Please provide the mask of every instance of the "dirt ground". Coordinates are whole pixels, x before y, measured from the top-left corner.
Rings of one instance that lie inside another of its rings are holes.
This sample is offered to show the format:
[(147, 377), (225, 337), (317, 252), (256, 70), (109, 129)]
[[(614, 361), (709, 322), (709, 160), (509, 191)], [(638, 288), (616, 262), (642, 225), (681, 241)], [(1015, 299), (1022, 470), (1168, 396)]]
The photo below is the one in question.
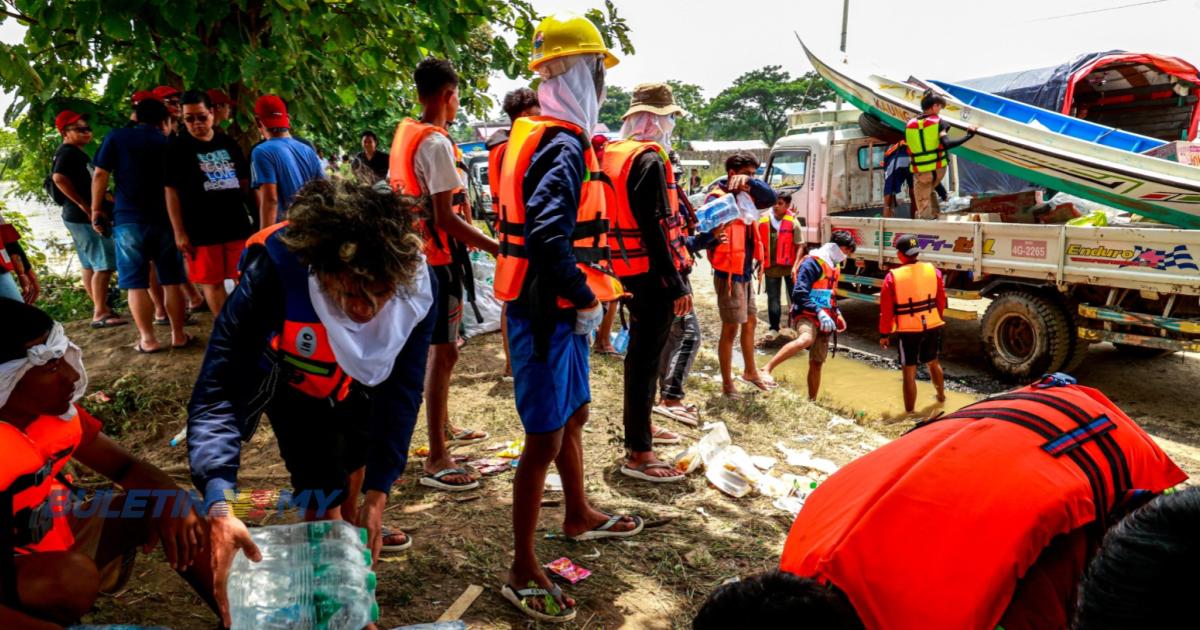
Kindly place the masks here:
[[(696, 472), (684, 483), (653, 486), (620, 476), (622, 361), (593, 355), (591, 421), (585, 434), (586, 489), (599, 508), (642, 515), (649, 522), (645, 534), (622, 542), (574, 543), (552, 536), (561, 527), (562, 507), (543, 507), (537, 552), (545, 562), (565, 556), (594, 572), (590, 578), (565, 590), (580, 603), (575, 628), (684, 628), (712, 589), (727, 579), (774, 567), (792, 518), (763, 497), (732, 498), (719, 492)], [(417, 484), (421, 462), (413, 457), (391, 496), (384, 523), (413, 534), (414, 547), (377, 565), (381, 628), (433, 621), (471, 584), (484, 585), (485, 591), (463, 618), (471, 628), (537, 628), (497, 594), (511, 554), (511, 471), (484, 478), (482, 487), (461, 497), (430, 491)], [(751, 454), (778, 457), (776, 472), (816, 475), (810, 470), (785, 465), (774, 444), (780, 441), (795, 449), (807, 448), (842, 465), (903, 432), (912, 421), (855, 412), (861, 400), (824, 397), (815, 405), (788, 385), (768, 395), (750, 394), (735, 403), (721, 398), (716, 357), (717, 317), (707, 268), (693, 274), (705, 341), (689, 383), (689, 399), (702, 407), (702, 422), (725, 422), (734, 442)], [(82, 347), (94, 391), (104, 391), (111, 402), (88, 404), (127, 447), (173, 474), (182, 486), (189, 487), (185, 447), (170, 447), (167, 440), (184, 426), (186, 400), (203, 353), (202, 347), (145, 357), (132, 351), (134, 332), (130, 328), (96, 331), (76, 322), (67, 330)], [(1154, 434), (1188, 472), (1200, 473), (1200, 427), (1181, 411), (1195, 405), (1200, 359), (1192, 355), (1138, 362), (1123, 360), (1108, 349), (1096, 348), (1078, 375), (1084, 383), (1102, 388)], [(499, 336), (491, 333), (468, 341), (452, 383), (451, 412), (458, 424), (486, 429), (492, 436), (482, 444), (455, 451), (472, 459), (495, 456), (484, 448), (521, 437), (521, 427), (512, 402), (512, 384), (501, 379), (503, 359)], [(213, 628), (216, 619), (162, 561), (161, 551), (140, 559), (130, 584), (122, 593), (101, 599), (89, 622), (163, 625), (180, 630)], [(945, 365), (953, 390), (978, 397), (1006, 388), (982, 371), (977, 338), (972, 324), (952, 323)], [(290, 487), (269, 426), (266, 422), (243, 452), (241, 478), (244, 486), (275, 491)], [(852, 330), (840, 342), (855, 352), (833, 359), (876, 369), (889, 367), (870, 332), (878, 312), (873, 305), (849, 304), (844, 309)], [(703, 431), (669, 423), (689, 443), (699, 439)], [(272, 524), (295, 518), (294, 514), (249, 520), (253, 524)], [(427, 442), (423, 417), (414, 436), (413, 449)], [(861, 397), (900, 396), (896, 391), (862, 391)], [(206, 317), (192, 331), (205, 338), (210, 321)], [(835, 411), (857, 421), (830, 424)], [(666, 447), (659, 454), (674, 455), (683, 447)], [(760, 315), (765, 322), (765, 296), (759, 296)]]

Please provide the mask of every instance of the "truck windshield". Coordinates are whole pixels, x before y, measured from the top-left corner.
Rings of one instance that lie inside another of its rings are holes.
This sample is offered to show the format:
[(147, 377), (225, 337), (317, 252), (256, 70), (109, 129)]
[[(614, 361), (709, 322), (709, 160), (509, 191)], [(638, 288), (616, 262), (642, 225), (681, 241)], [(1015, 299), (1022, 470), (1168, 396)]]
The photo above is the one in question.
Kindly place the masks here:
[(772, 155), (770, 165), (770, 185), (777, 188), (790, 187), (802, 187), (805, 182), (806, 167), (809, 155), (809, 151), (782, 151)]

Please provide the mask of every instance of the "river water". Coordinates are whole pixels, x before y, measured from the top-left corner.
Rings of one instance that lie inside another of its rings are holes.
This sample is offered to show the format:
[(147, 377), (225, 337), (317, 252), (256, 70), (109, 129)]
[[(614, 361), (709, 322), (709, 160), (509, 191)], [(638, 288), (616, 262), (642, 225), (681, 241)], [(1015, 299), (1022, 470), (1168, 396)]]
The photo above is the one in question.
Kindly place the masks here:
[(29, 223), (29, 233), (22, 235), (24, 241), (32, 244), (47, 255), (47, 266), (49, 270), (59, 274), (78, 269), (78, 260), (74, 257), (71, 245), (71, 238), (61, 219), (61, 209), (56, 206), (36, 200), (27, 200), (13, 194), (13, 183), (0, 181), (0, 199), (7, 210), (14, 210), (25, 216)]

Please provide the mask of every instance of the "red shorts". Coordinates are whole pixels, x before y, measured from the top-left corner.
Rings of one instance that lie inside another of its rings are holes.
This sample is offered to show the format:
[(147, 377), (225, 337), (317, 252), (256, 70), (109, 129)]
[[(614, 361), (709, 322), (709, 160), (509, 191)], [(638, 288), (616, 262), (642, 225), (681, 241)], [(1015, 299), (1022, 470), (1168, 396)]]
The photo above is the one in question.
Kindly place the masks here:
[(238, 240), (218, 244), (195, 246), (195, 256), (187, 258), (188, 276), (191, 282), (201, 284), (221, 284), (227, 279), (238, 279), (238, 265), (244, 246), (245, 240)]

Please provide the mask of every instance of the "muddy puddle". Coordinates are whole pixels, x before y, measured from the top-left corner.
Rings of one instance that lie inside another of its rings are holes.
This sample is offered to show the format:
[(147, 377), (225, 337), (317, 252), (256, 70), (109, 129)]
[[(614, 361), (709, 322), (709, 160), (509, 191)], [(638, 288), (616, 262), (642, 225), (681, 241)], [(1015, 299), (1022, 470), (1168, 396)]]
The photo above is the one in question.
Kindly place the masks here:
[[(860, 420), (900, 421), (912, 417), (905, 413), (902, 392), (902, 375), (899, 369), (880, 367), (851, 357), (842, 352), (838, 357), (832, 357), (824, 364), (818, 402), (826, 407), (839, 410)], [(922, 370), (919, 372), (917, 402), (914, 417), (926, 417), (940, 411), (951, 412), (977, 401), (978, 397), (946, 388), (946, 401), (942, 403), (935, 401), (935, 389)], [(774, 378), (801, 392), (807, 391), (808, 353), (802, 353), (778, 366), (773, 374)]]

